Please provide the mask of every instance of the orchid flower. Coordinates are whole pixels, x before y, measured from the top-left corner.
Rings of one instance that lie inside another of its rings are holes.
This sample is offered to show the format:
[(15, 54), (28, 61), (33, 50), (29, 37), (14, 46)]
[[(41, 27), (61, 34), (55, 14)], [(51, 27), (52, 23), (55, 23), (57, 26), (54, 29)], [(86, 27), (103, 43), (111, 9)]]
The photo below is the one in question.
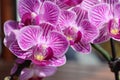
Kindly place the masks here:
[(59, 14), (59, 7), (54, 3), (50, 1), (33, 0), (19, 0), (18, 5), (18, 10), (21, 20), (21, 22), (25, 25), (38, 25), (43, 22), (48, 22), (55, 25), (57, 21)]
[(42, 66), (34, 65), (34, 64), (30, 66), (32, 67), (28, 68), (24, 68), (21, 73), (20, 78), (20, 80), (41, 80), (45, 77), (47, 77), (53, 75), (56, 71), (57, 68), (56, 67), (46, 66)]
[[(86, 12), (81, 9), (77, 8), (74, 8), (73, 11), (61, 11), (61, 14), (58, 21), (59, 26), (61, 30), (67, 38), (68, 39), (71, 46), (75, 51), (83, 53), (90, 53), (91, 50), (90, 43), (91, 42), (96, 38), (97, 35), (98, 37), (98, 31), (96, 27), (91, 24), (90, 23), (89, 21), (84, 18), (86, 18), (85, 15), (87, 15)], [(79, 16), (76, 15), (76, 13), (80, 14)], [(80, 17), (78, 18), (76, 17)], [(76, 12), (73, 12), (74, 11)]]
[(101, 43), (107, 41), (111, 38), (113, 38), (115, 40), (120, 41), (120, 28), (119, 24), (120, 26), (120, 20), (119, 22), (120, 17), (119, 12), (120, 14), (120, 8), (119, 10), (120, 6), (120, 2), (119, 4), (117, 0), (115, 0), (113, 3), (113, 0), (106, 0), (108, 1), (103, 0), (104, 2), (98, 4), (92, 8), (89, 12), (89, 19), (91, 23), (95, 26), (99, 28), (100, 32), (100, 34), (97, 39), (94, 40), (94, 43)]
[(33, 25), (26, 26), (20, 29), (19, 34), (17, 36), (17, 40), (11, 44), (11, 46), (9, 48), (11, 52), (19, 58), (24, 59), (32, 60), (35, 64), (43, 65), (60, 66), (64, 64), (65, 64), (66, 59), (64, 55), (68, 48), (68, 42), (64, 36), (63, 34), (62, 36), (62, 34), (55, 31), (54, 30), (52, 25), (46, 23), (42, 23), (42, 24), (39, 25), (41, 26)]

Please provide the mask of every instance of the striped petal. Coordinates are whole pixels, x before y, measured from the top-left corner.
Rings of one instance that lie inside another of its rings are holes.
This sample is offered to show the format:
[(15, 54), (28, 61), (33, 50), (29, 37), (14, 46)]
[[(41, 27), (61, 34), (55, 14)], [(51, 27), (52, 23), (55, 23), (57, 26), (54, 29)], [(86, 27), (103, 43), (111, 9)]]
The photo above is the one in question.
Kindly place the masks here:
[(102, 2), (114, 5), (116, 3), (120, 1), (118, 0), (101, 0)]
[(23, 50), (27, 50), (31, 48), (32, 47), (37, 44), (40, 34), (41, 28), (38, 26), (34, 26), (30, 25), (32, 26), (26, 26), (20, 30), (20, 32), (17, 38), (18, 43), (21, 49)]
[(90, 43), (86, 43), (79, 41), (79, 42), (74, 44), (72, 47), (73, 49), (79, 53), (85, 54), (89, 54), (91, 51), (91, 47)]
[(76, 14), (77, 16), (76, 21), (77, 25), (80, 25), (81, 23), (81, 21), (85, 20), (83, 19), (88, 19), (88, 15), (87, 11), (84, 10), (80, 7), (75, 7), (72, 9)]
[(74, 12), (70, 11), (62, 11), (58, 21), (58, 25), (59, 24), (61, 29), (67, 28), (68, 27), (75, 23), (76, 16)]
[(105, 25), (101, 30), (100, 28), (99, 36), (92, 42), (95, 43), (102, 43), (108, 41), (110, 38), (108, 30), (108, 27)]
[(32, 13), (33, 12), (38, 13), (40, 5), (39, 1), (37, 0), (19, 0), (18, 5), (18, 11), (21, 18), (22, 18), (23, 15), (27, 13)]
[(103, 3), (104, 4), (100, 3), (102, 4), (97, 5), (90, 10), (88, 16), (89, 20), (93, 25), (97, 27), (101, 27), (101, 25), (102, 25), (107, 22), (108, 22), (108, 18), (111, 18), (107, 16), (110, 14), (108, 14), (109, 10), (109, 6), (108, 5)]
[(54, 26), (48, 23), (41, 23), (40, 26), (42, 29), (42, 36), (48, 36), (48, 35), (54, 28)]
[(44, 6), (43, 4), (44, 8), (44, 20), (50, 23), (55, 24), (56, 24), (58, 19), (59, 13), (59, 9), (57, 5), (49, 1), (44, 2)]
[(51, 32), (51, 34), (49, 36), (49, 44), (53, 51), (54, 56), (56, 57), (60, 57), (64, 55), (68, 48), (68, 42), (64, 35), (61, 34), (57, 32)]
[(88, 11), (94, 6), (99, 3), (99, 0), (83, 0), (81, 4), (81, 8)]
[(61, 8), (61, 9), (66, 10), (70, 8), (72, 6), (70, 6), (59, 0), (55, 3)]
[(9, 49), (15, 56), (21, 59), (25, 59), (30, 56), (32, 55), (31, 52), (28, 51), (28, 52), (21, 50), (17, 42), (18, 41), (14, 41), (10, 46)]
[(98, 36), (99, 32), (97, 28), (91, 24), (88, 20), (83, 20), (85, 21), (82, 21), (81, 25), (82, 31), (81, 29), (82, 35), (82, 40), (85, 42), (91, 42)]
[(66, 62), (66, 57), (64, 56), (56, 59), (53, 59), (51, 62), (51, 66), (58, 67), (63, 66)]
[(80, 4), (83, 0), (59, 0), (56, 2), (58, 6), (62, 9), (66, 10), (72, 7)]

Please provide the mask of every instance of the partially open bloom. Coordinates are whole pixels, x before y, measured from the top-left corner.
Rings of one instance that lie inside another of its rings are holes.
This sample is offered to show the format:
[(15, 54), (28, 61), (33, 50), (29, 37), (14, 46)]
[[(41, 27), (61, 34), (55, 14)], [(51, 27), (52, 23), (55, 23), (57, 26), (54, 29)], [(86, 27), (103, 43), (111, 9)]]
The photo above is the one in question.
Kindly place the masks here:
[(9, 48), (10, 45), (16, 40), (16, 36), (17, 32), (20, 28), (18, 22), (11, 20), (9, 20), (5, 22), (4, 25), (4, 32), (5, 36), (4, 41), (5, 46)]
[(57, 68), (55, 67), (45, 66), (31, 65), (31, 67), (29, 68), (24, 68), (21, 73), (20, 76), (20, 80), (41, 80), (45, 77), (47, 77), (53, 75), (55, 73)]
[(89, 12), (89, 19), (92, 24), (100, 29), (100, 34), (97, 39), (94, 40), (94, 43), (99, 43), (109, 40), (109, 38), (112, 38), (116, 40), (120, 41), (120, 23), (119, 18), (120, 20), (120, 13), (119, 15), (120, 11), (120, 5), (117, 0), (113, 1), (114, 0), (109, 0), (107, 1), (103, 0), (104, 2), (98, 4), (92, 8)]

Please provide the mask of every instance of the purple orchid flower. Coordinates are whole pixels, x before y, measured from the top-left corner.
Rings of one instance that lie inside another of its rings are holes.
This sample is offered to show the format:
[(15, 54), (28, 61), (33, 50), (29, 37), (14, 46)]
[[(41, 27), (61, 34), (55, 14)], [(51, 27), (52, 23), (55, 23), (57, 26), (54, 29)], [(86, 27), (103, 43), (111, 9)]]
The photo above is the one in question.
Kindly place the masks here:
[[(25, 18), (25, 20), (24, 24), (22, 27), (18, 24), (22, 24), (14, 21), (10, 21), (6, 22), (4, 28), (5, 36), (6, 36), (4, 41), (5, 45), (9, 48), (11, 52), (19, 58), (24, 59), (29, 59), (33, 61), (35, 63), (41, 65), (45, 65), (60, 66), (64, 64), (65, 64), (66, 60), (65, 55), (64, 55), (68, 48), (68, 42), (64, 36), (60, 33), (55, 31), (56, 30), (52, 28), (56, 27), (52, 25), (55, 25), (57, 22), (58, 17), (59, 13), (59, 9), (58, 6), (53, 3), (49, 1), (45, 1), (42, 5), (42, 10), (38, 8), (38, 6), (41, 7), (39, 4), (40, 2), (36, 0), (20, 0), (19, 3), (18, 9), (19, 9), (20, 16), (21, 18)], [(42, 21), (41, 19), (40, 21), (39, 25), (35, 25), (30, 22), (30, 24), (29, 24), (25, 23), (30, 21), (28, 20), (32, 20), (32, 18), (28, 18), (31, 16), (25, 14), (28, 14), (36, 14), (37, 16), (40, 15), (40, 18), (42, 17)], [(41, 13), (43, 15), (41, 16)], [(26, 25), (27, 24), (27, 26), (24, 26)], [(25, 15), (25, 17), (23, 16)], [(26, 21), (27, 20), (29, 21)]]
[(58, 19), (59, 13), (59, 7), (54, 3), (50, 1), (46, 1), (34, 0), (19, 0), (18, 9), (19, 14), (21, 19), (21, 22), (25, 25), (39, 25), (39, 24), (44, 22), (48, 22), (55, 25)]
[(28, 59), (32, 60), (35, 64), (42, 65), (43, 65), (60, 66), (64, 64), (65, 64), (66, 60), (65, 56), (64, 55), (68, 48), (68, 42), (65, 37), (61, 33), (54, 31), (53, 26), (49, 24), (45, 23), (41, 23), (43, 24), (39, 24), (41, 25), (39, 26), (32, 25), (26, 26), (20, 29), (19, 34), (17, 36), (17, 41), (14, 41), (9, 48), (11, 52), (19, 58), (24, 59)]
[(108, 0), (105, 2), (105, 0), (103, 0), (104, 2), (104, 3), (100, 3), (92, 8), (89, 12), (89, 19), (92, 24), (100, 29), (100, 34), (94, 41), (94, 43), (101, 43), (107, 41), (111, 38), (116, 39), (114, 40), (120, 41), (120, 28), (119, 24), (120, 26), (120, 20), (119, 22), (120, 17), (119, 12), (120, 14), (120, 2), (119, 4), (117, 0), (115, 0), (113, 3), (113, 0)]
[[(80, 8), (76, 7), (72, 10), (74, 11), (63, 11), (62, 10), (61, 15), (58, 22), (60, 28), (69, 41), (71, 46), (75, 51), (85, 53), (90, 53), (91, 50), (90, 43), (91, 42), (98, 36), (98, 31), (96, 27), (89, 23), (89, 22), (85, 16), (88, 15), (86, 14), (88, 13)], [(78, 15), (79, 14), (81, 15)]]
[(20, 80), (42, 80), (44, 78), (52, 75), (56, 72), (57, 68), (56, 67), (46, 66), (30, 65), (32, 66), (29, 68), (24, 68), (21, 73), (20, 78)]
[(42, 2), (41, 4), (39, 0), (19, 0), (18, 5), (18, 12), (21, 19), (21, 22), (25, 24), (23, 25), (37, 24), (39, 24), (39, 10), (42, 4)]

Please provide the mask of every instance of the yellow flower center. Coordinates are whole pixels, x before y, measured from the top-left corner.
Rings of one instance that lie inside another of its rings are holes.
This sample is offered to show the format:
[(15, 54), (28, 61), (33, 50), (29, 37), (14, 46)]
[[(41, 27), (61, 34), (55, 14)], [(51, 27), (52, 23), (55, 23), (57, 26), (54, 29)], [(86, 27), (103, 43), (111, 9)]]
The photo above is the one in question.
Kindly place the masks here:
[(73, 39), (71, 36), (67, 36), (68, 41), (69, 40), (73, 40)]
[(112, 29), (111, 32), (112, 34), (116, 35), (120, 32), (119, 31), (116, 27), (115, 29)]
[(42, 55), (37, 54), (37, 55), (34, 56), (35, 59), (40, 61), (44, 60), (44, 56)]

